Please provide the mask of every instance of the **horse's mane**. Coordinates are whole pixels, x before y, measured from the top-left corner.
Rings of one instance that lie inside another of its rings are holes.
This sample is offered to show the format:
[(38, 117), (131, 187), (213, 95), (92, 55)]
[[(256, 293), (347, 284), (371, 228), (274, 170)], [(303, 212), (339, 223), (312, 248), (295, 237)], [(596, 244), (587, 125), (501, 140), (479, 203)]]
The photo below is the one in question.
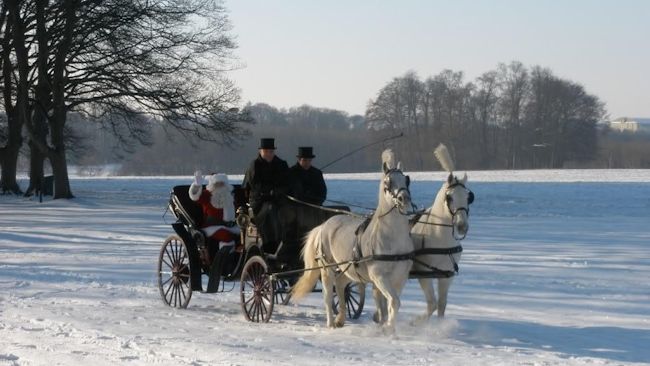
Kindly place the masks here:
[(454, 172), (454, 163), (446, 146), (442, 143), (434, 150), (434, 154), (441, 165), (443, 169), (450, 173)]

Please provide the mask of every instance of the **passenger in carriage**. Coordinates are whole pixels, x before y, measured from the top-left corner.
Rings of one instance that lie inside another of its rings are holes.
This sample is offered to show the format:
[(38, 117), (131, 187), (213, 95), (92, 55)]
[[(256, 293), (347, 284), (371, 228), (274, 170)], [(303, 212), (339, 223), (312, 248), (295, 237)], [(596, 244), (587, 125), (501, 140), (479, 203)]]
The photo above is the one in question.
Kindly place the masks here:
[(273, 138), (261, 138), (258, 156), (251, 162), (245, 174), (242, 186), (247, 193), (249, 202), (253, 212), (253, 222), (256, 224), (264, 244), (264, 250), (270, 253), (274, 253), (283, 237), (284, 233), (279, 216), (279, 211), (286, 203), (286, 195), (289, 191), (289, 169), (286, 162), (275, 155), (275, 144)]
[(235, 244), (235, 239), (239, 234), (240, 230), (235, 221), (235, 210), (233, 200), (233, 187), (229, 184), (228, 177), (224, 174), (213, 174), (208, 177), (208, 180), (205, 191), (202, 186), (203, 177), (200, 171), (195, 171), (194, 180), (189, 189), (189, 197), (200, 204), (203, 212), (203, 221), (201, 224), (201, 230), (205, 233), (207, 237), (212, 239), (219, 244), (219, 249), (225, 246), (231, 246)]
[(297, 163), (290, 168), (291, 173), (290, 176), (292, 196), (302, 201), (317, 205), (321, 205), (325, 200), (327, 193), (326, 185), (321, 171), (312, 165), (312, 159), (315, 158), (312, 147), (298, 147)]

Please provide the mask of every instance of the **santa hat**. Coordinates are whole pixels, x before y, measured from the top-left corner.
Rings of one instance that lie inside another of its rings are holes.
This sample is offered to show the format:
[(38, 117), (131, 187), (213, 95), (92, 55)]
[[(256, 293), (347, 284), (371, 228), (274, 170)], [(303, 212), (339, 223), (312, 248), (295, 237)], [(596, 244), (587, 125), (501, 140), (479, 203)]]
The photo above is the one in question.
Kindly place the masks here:
[(212, 186), (216, 184), (217, 183), (224, 183), (224, 185), (228, 185), (229, 181), (227, 175), (222, 173), (217, 173), (219, 174), (212, 174), (208, 179), (208, 185)]

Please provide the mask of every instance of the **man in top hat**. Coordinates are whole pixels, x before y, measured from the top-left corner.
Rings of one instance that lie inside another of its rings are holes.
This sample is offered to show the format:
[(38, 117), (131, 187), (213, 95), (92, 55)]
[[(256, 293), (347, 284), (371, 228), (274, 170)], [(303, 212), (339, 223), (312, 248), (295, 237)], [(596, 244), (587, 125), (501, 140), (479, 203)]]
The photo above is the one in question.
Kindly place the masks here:
[[(291, 268), (302, 268), (299, 255), (302, 240), (309, 231), (329, 217), (326, 211), (298, 203), (290, 205), (291, 211), (283, 210), (284, 218), (285, 242), (282, 250), (278, 254), (279, 259), (286, 261)], [(314, 156), (312, 147), (298, 147), (297, 163), (290, 168), (290, 180), (291, 196), (301, 201), (316, 205), (322, 205), (326, 197), (327, 189), (321, 171), (311, 165)]]
[(280, 208), (285, 202), (285, 197), (289, 189), (289, 184), (288, 180), (289, 170), (287, 163), (275, 155), (275, 146), (273, 138), (261, 138), (258, 156), (250, 164), (246, 172), (242, 185), (248, 195), (249, 202), (253, 211), (253, 219), (259, 230), (267, 252), (273, 252), (279, 243), (283, 234), (278, 213)]
[(298, 147), (297, 164), (290, 168), (291, 185), (293, 196), (302, 201), (318, 205), (322, 205), (326, 197), (327, 191), (322, 172), (318, 169), (312, 166), (312, 160), (315, 156), (312, 147)]

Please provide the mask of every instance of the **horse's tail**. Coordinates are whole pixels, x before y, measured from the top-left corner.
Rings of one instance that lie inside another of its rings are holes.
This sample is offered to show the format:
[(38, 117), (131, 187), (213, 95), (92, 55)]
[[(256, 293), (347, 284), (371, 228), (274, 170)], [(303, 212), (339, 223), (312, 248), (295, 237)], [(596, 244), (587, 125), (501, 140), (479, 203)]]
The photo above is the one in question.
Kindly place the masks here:
[(434, 154), (441, 165), (443, 169), (450, 173), (454, 172), (454, 163), (446, 146), (442, 143), (434, 150)]
[(313, 291), (313, 289), (320, 277), (320, 270), (316, 268), (318, 264), (316, 257), (318, 254), (318, 247), (321, 237), (321, 227), (317, 226), (308, 233), (302, 252), (305, 271), (296, 284), (292, 286), (291, 294), (292, 300), (300, 300)]

